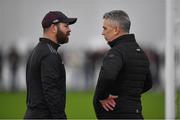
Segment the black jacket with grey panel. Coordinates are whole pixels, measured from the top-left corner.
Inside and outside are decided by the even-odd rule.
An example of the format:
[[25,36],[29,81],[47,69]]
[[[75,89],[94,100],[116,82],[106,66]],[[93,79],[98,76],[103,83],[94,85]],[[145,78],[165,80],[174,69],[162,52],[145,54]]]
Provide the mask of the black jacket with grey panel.
[[[131,118],[142,119],[143,117],[141,113],[142,112],[141,99],[141,94],[149,90],[152,86],[151,73],[149,67],[149,62],[147,57],[144,52],[136,42],[134,34],[126,34],[128,35],[123,35],[108,44],[112,47],[111,48],[105,56],[103,62],[100,72],[95,92],[94,99],[93,103],[97,118]],[[107,98],[110,94],[114,95],[118,95],[118,99],[117,97],[116,101],[117,104],[113,111],[105,111],[102,107],[99,101],[100,100]]]
[[27,96],[27,109],[25,115],[25,119],[34,118],[38,119],[41,118],[45,119],[56,118],[61,118],[66,119],[65,109],[66,93],[66,80],[64,64],[63,65],[61,57],[58,53],[57,50],[59,46],[59,45],[46,38],[40,38],[40,42],[38,44],[34,49],[28,59],[26,71]]

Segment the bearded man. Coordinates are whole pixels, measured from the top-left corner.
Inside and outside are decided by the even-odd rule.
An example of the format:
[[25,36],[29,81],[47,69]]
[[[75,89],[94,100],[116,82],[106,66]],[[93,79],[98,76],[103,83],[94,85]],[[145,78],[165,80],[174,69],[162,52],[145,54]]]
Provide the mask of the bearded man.
[[77,18],[68,18],[66,15],[59,11],[49,11],[45,16],[42,21],[43,33],[43,37],[39,39],[39,42],[30,55],[27,62],[26,73],[27,95],[27,99],[26,103],[27,105],[27,109],[24,118],[27,119],[66,119],[65,107],[66,99],[66,79],[65,68],[62,60],[60,55],[58,54],[57,50],[61,43],[62,44],[67,43],[69,39],[68,37],[70,34],[71,30],[68,25],[74,24],[77,20]]

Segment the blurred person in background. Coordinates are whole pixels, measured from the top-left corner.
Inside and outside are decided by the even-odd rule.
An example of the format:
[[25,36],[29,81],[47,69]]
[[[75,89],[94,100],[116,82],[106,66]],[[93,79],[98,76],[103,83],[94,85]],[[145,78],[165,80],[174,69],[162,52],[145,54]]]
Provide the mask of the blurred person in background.
[[121,10],[114,10],[104,14],[103,19],[104,19],[103,26],[103,30],[102,34],[110,46],[111,48],[104,57],[102,66],[99,75],[94,97],[94,107],[96,115],[98,119],[107,119],[105,118],[112,119],[114,118],[119,119],[143,119],[142,111],[141,98],[141,94],[149,90],[152,86],[151,74],[150,72],[148,59],[144,52],[141,48],[136,41],[134,34],[129,34],[130,27],[131,23],[128,14]]
[[99,59],[99,57],[101,57],[101,55],[99,53],[99,51],[95,51],[87,50],[89,51],[85,51],[85,57],[84,68],[85,82],[85,86],[86,90],[92,90],[94,84],[95,72],[97,63]]
[[93,88],[93,84],[95,73],[95,57],[92,51],[88,50],[90,51],[85,51],[85,59],[84,64],[84,68],[83,72],[84,70],[85,80],[85,86],[84,86],[86,90],[91,90]]
[[2,90],[2,66],[3,68],[2,64],[3,65],[2,61],[3,63],[3,59],[2,50],[0,48],[0,90]]
[[11,79],[11,89],[10,87],[11,92],[13,92],[17,91],[18,86],[16,85],[18,85],[17,82],[17,73],[19,68],[20,60],[20,56],[16,48],[14,47],[16,46],[12,46],[10,49],[9,53],[8,54],[8,59],[10,71],[11,76],[10,81]]
[[160,90],[162,85],[161,86],[160,77],[160,71],[161,63],[163,63],[161,59],[160,60],[161,56],[155,48],[145,48],[144,50],[151,64],[150,63],[150,68],[152,76],[153,84],[153,88],[151,89],[156,90]]
[[42,21],[43,33],[43,37],[39,39],[39,43],[38,44],[31,53],[27,63],[26,73],[27,93],[27,108],[24,119],[30,119],[34,118],[39,119],[66,119],[65,107],[66,99],[66,79],[65,68],[62,60],[60,55],[58,54],[57,50],[60,45],[58,44],[63,44],[67,43],[69,39],[68,37],[70,34],[71,30],[68,25],[74,24],[76,22],[77,18],[68,18],[66,15],[59,11],[49,11],[45,16]]
[[96,73],[97,66],[99,69],[99,64],[103,57],[106,51],[106,49],[98,49],[100,50],[93,51],[91,50],[85,51],[85,57],[84,68],[85,82],[85,86],[86,90],[90,90],[94,89],[94,88]]

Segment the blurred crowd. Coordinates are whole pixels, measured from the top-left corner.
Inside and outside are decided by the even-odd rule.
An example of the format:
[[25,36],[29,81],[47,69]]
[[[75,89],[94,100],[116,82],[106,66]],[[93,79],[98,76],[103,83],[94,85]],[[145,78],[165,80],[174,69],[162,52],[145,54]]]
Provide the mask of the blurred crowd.
[[[98,74],[102,63],[102,59],[105,54],[107,50],[108,49],[99,49],[97,50],[86,50],[82,51],[70,50],[58,50],[61,55],[62,55],[67,72],[66,71],[67,79],[67,89],[70,90],[93,90],[96,84],[98,78]],[[28,53],[25,55],[20,54],[19,52],[15,46],[11,46],[8,50],[9,51],[4,52],[0,49],[0,91],[7,91],[14,92],[24,90],[26,90],[26,83],[25,79],[26,63],[27,58],[31,50],[28,50]],[[152,91],[153,90],[157,91],[159,90],[163,90],[164,88],[164,64],[165,62],[164,58],[164,54],[153,48],[146,48],[148,47],[144,48],[144,49],[150,61],[150,67],[152,75],[153,83],[154,83]],[[179,77],[177,73],[180,69],[178,67],[180,63],[179,62],[179,53],[177,49],[175,54],[176,66],[176,80],[178,84],[176,84],[179,89],[178,81]]]

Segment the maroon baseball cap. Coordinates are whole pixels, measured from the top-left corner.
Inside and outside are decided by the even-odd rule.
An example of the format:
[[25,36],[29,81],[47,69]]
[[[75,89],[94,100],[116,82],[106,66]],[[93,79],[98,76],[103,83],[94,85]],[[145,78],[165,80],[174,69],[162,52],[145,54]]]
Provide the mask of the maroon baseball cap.
[[47,28],[51,26],[51,24],[63,23],[67,23],[71,25],[72,24],[74,24],[77,20],[77,18],[68,18],[66,15],[59,11],[51,11],[47,13],[44,17],[42,21],[42,26],[43,28]]

